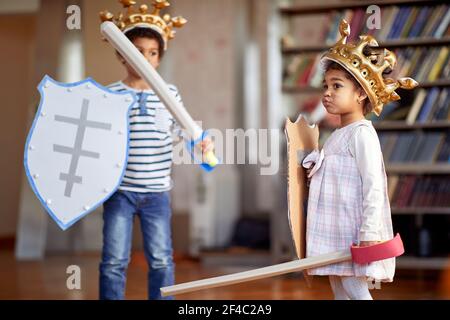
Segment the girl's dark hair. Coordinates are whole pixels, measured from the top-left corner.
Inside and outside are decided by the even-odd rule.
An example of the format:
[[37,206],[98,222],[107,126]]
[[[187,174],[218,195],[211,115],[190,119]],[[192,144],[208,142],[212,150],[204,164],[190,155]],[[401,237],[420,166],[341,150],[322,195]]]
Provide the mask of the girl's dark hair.
[[129,40],[133,42],[136,38],[146,38],[153,39],[157,41],[159,45],[158,51],[160,60],[163,57],[164,53],[164,41],[160,34],[156,31],[152,29],[148,28],[138,27],[130,30],[125,33],[125,35]]

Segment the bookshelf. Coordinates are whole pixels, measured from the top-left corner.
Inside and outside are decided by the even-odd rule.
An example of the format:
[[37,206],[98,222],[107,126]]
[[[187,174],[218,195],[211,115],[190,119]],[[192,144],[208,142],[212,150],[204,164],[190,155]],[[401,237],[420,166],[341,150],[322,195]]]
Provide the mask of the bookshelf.
[[[321,88],[310,86],[295,86],[297,87],[287,86],[283,85],[282,89],[283,93],[293,94],[298,93],[319,93],[323,90]],[[440,87],[445,88],[450,87],[450,80],[442,79],[444,80],[439,80],[432,82],[422,82],[418,85],[417,89],[422,88],[427,89],[435,87]],[[447,44],[450,45],[450,42]]]
[[374,125],[377,131],[396,130],[405,130],[420,129],[424,130],[439,129],[450,129],[450,121],[441,121],[429,123],[419,123],[407,124],[403,121],[383,121]]
[[446,214],[444,215],[450,214],[450,208],[448,207],[424,207],[404,208],[392,207],[391,210],[393,214]]
[[387,173],[408,174],[450,174],[450,164],[419,164],[399,163],[394,164],[387,164],[386,169]]
[[448,268],[450,264],[450,260],[447,258],[439,258],[441,257],[433,258],[419,258],[407,257],[404,256],[397,258],[396,264],[398,268],[407,269],[423,269],[440,270]]
[[[448,45],[450,44],[450,37],[445,37],[441,39],[429,38],[410,39],[402,40],[395,40],[380,42],[379,45],[386,48],[390,49],[394,48],[413,47],[433,46]],[[300,46],[298,47],[286,47],[281,50],[284,55],[292,55],[304,53],[314,53],[326,51],[330,46],[306,46],[302,47]]]
[[346,2],[328,5],[294,6],[284,6],[280,8],[280,13],[286,16],[303,15],[319,13],[326,13],[333,10],[358,9],[358,8],[367,7],[371,5],[376,5],[380,7],[383,7],[395,5],[427,5],[441,3],[443,1],[422,0],[391,0],[393,1],[385,0],[372,1],[358,1]]
[[[385,108],[387,114],[377,119],[371,118],[382,142],[391,200],[391,207],[395,229],[405,235],[404,239],[406,251],[411,251],[410,255],[400,258],[398,266],[402,268],[419,268],[440,269],[450,265],[450,254],[448,247],[448,230],[450,226],[450,190],[450,160],[449,156],[450,116],[449,112],[450,98],[450,32],[448,22],[450,18],[450,7],[441,1],[373,0],[375,1],[349,1],[328,5],[284,5],[278,9],[282,20],[287,20],[287,29],[281,40],[282,45],[281,54],[283,61],[283,84],[281,89],[285,100],[298,105],[283,111],[293,118],[299,112],[307,113],[312,111],[301,106],[306,100],[316,97],[318,102],[321,94],[321,79],[317,75],[318,57],[335,42],[337,35],[337,24],[344,16],[350,24],[353,32],[359,34],[373,34],[381,46],[396,52],[399,62],[398,66],[405,74],[393,74],[392,77],[410,75],[421,83],[412,96],[405,100],[404,105],[398,104]],[[323,38],[317,45],[302,45],[302,39],[298,39],[296,44],[290,35],[290,20],[326,14],[330,25],[323,26]],[[382,20],[382,29],[370,31],[365,25],[365,9],[371,5],[376,5],[381,8]],[[334,128],[320,126],[325,136]],[[436,236],[440,227],[447,231],[447,235]],[[424,242],[431,241],[433,248],[428,251]],[[408,140],[411,142],[409,148],[403,143]],[[443,251],[434,250],[434,246],[443,249]],[[417,93],[422,90],[420,99]],[[413,247],[421,247],[417,251]]]

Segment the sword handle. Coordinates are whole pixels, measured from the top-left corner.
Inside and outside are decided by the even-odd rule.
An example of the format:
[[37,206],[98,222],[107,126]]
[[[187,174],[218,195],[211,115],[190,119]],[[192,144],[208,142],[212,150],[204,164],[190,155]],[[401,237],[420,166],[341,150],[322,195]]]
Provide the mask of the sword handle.
[[209,165],[211,167],[215,167],[219,162],[219,161],[215,155],[213,151],[210,151],[206,153],[205,152],[204,157],[205,163]]

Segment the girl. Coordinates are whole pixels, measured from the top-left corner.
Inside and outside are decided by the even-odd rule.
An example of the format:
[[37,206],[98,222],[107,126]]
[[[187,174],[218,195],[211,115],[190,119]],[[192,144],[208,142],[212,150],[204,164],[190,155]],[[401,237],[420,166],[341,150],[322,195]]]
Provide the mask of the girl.
[[[310,184],[308,207],[306,239],[306,253],[308,257],[345,249],[351,245],[368,246],[393,238],[391,215],[387,191],[387,180],[378,136],[371,122],[365,119],[366,114],[373,112],[379,115],[380,101],[376,99],[381,96],[368,85],[362,86],[366,77],[362,77],[354,56],[359,55],[360,61],[373,62],[372,74],[379,69],[379,76],[386,69],[376,68],[380,63],[363,54],[363,50],[357,51],[356,46],[346,44],[346,38],[350,31],[344,20],[341,24],[342,39],[324,57],[323,105],[329,113],[340,117],[340,127],[333,132],[324,145],[321,151],[315,151],[304,159],[303,166],[308,169]],[[308,270],[309,275],[328,275],[335,299],[372,299],[368,285],[368,281],[392,282],[395,270],[395,258],[363,265],[347,262],[333,264]],[[385,93],[392,89],[387,87],[394,81],[382,79],[382,85],[386,85]],[[413,80],[408,78],[409,86],[418,85]],[[345,53],[354,50],[352,58]],[[378,109],[374,111],[374,104]]]

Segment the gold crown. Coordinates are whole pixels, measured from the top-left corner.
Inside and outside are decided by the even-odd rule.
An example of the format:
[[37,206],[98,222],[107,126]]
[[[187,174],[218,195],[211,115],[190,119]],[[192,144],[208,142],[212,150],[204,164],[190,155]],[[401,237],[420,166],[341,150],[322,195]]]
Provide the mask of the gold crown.
[[337,62],[353,75],[357,80],[365,91],[368,96],[375,114],[379,116],[385,104],[394,101],[399,100],[400,96],[394,91],[398,88],[409,89],[415,88],[418,84],[414,79],[406,77],[396,80],[389,78],[383,78],[383,72],[388,69],[392,70],[395,66],[397,61],[395,54],[387,49],[378,48],[378,43],[371,35],[361,35],[359,43],[353,44],[347,42],[347,38],[350,34],[350,27],[346,20],[342,20],[339,27],[339,31],[341,35],[340,40],[323,55],[322,59]]
[[179,28],[183,27],[187,20],[180,16],[171,18],[171,17],[168,13],[161,17],[160,12],[161,10],[170,6],[169,2],[165,0],[154,0],[153,3],[154,10],[150,13],[147,5],[143,4],[139,6],[139,11],[136,11],[133,6],[136,4],[136,1],[128,0],[118,0],[127,10],[125,14],[119,13],[116,18],[112,13],[107,10],[100,12],[100,18],[102,22],[109,21],[114,22],[120,30],[124,33],[134,28],[138,27],[149,28],[157,32],[162,38],[164,42],[164,50],[166,50],[168,41],[175,37],[175,32],[174,27]]

